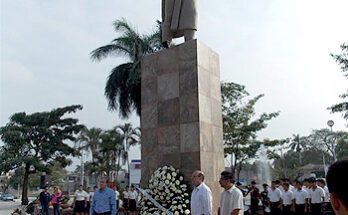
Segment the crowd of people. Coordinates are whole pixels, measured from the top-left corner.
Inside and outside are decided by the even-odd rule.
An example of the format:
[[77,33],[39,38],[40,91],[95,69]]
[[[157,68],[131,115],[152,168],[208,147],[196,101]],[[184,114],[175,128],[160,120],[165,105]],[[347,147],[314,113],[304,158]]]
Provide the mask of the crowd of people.
[[[322,178],[317,179],[313,177],[302,180],[304,181],[296,180],[292,182],[288,179],[272,180],[270,187],[267,183],[262,185],[263,189],[260,193],[256,182],[252,181],[249,187],[243,187],[238,181],[236,184],[231,173],[227,171],[223,171],[220,176],[219,184],[224,190],[220,196],[219,202],[218,215],[260,215],[260,207],[263,211],[262,214],[277,215],[289,215],[293,214],[300,215],[322,215],[327,214],[348,215],[348,195],[347,180],[345,175],[348,169],[348,160],[342,160],[331,165],[327,174],[326,179]],[[81,184],[75,193],[72,206],[76,215],[115,215],[120,205],[120,195],[116,188],[112,189],[107,186],[108,180],[101,177],[99,187],[94,186],[94,192],[91,192],[89,186],[85,191]],[[204,182],[204,173],[199,170],[195,170],[191,177],[192,184],[194,188],[192,192],[190,205],[192,215],[212,215],[212,193],[210,189]],[[56,186],[51,197],[48,185],[40,194],[39,198],[41,205],[41,215],[48,215],[49,202],[51,202],[54,208],[54,215],[60,215],[60,199],[62,196],[60,189]],[[135,190],[134,186],[129,187],[127,186],[123,192],[122,205],[125,214],[133,215],[137,215],[137,203],[139,195]],[[250,208],[245,207],[244,197],[250,195]]]
[[[285,179],[275,180],[271,182],[271,187],[269,188],[268,184],[262,184],[263,190],[260,192],[255,181],[252,181],[250,185],[246,189],[239,183],[234,184],[233,175],[226,171],[222,172],[219,182],[224,191],[220,194],[218,215],[257,215],[261,214],[280,215],[306,215],[327,215],[331,214],[344,215],[348,215],[348,195],[347,180],[345,175],[348,170],[348,160],[342,160],[331,165],[327,174],[326,179],[322,178],[317,179],[313,177],[302,180],[296,180],[291,183],[289,179]],[[198,170],[193,173],[191,178],[194,188],[191,198],[191,215],[212,214],[212,196],[210,188],[204,184],[204,173]],[[250,208],[245,206],[244,199],[249,193],[250,197]],[[259,208],[262,208],[262,213]]]
[[[137,214],[137,210],[138,194],[135,190],[135,188],[133,185],[129,190],[129,186],[126,186],[123,192],[123,197],[121,202],[120,199],[120,194],[117,190],[115,186],[111,189],[112,188],[107,187],[107,179],[103,177],[100,181],[100,187],[94,185],[93,192],[91,192],[91,188],[87,187],[85,191],[83,185],[80,185],[78,189],[74,192],[73,199],[71,206],[73,210],[74,215],[97,215],[101,214],[106,215],[116,214],[117,210],[121,205],[124,210],[124,214],[135,215]],[[49,192],[49,186],[45,186],[43,191],[39,194],[39,199],[41,207],[40,214],[43,215],[49,215],[49,207],[52,203],[54,215],[61,215],[60,211],[61,207],[61,201],[62,193],[58,186],[55,186],[52,195]]]
[[260,202],[262,206],[263,214],[280,214],[289,215],[293,213],[295,214],[302,215],[309,213],[314,214],[320,214],[324,212],[328,214],[333,212],[330,202],[330,196],[328,188],[327,188],[325,179],[317,179],[313,177],[305,179],[302,181],[296,180],[291,183],[289,179],[285,179],[275,180],[271,182],[271,187],[267,184],[262,185],[263,189],[260,193],[259,189],[255,185],[257,184],[253,181],[248,191],[247,192],[242,188],[240,183],[237,183],[237,187],[241,189],[244,197],[249,193],[251,201],[250,207],[251,215],[259,214]]

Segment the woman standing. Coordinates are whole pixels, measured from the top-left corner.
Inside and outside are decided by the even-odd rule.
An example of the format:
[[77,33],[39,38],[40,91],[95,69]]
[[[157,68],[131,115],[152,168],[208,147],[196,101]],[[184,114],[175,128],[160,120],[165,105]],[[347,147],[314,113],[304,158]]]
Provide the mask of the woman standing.
[[90,191],[90,187],[87,187],[87,191],[86,194],[87,192],[86,198],[87,196],[87,207],[85,209],[85,215],[89,215],[90,205],[93,197],[93,193],[91,192]]
[[78,190],[75,191],[74,204],[73,202],[74,210],[75,214],[78,215],[84,215],[85,209],[87,206],[87,194],[83,189],[83,185],[80,185]]
[[137,207],[136,209],[137,202],[137,198],[138,196],[134,186],[131,186],[131,191],[129,191],[129,207],[130,215],[136,215],[137,213]]
[[58,186],[56,186],[54,187],[54,191],[53,193],[51,202],[52,202],[54,210],[54,215],[60,215],[60,204],[59,199],[62,195],[61,191]]
[[128,215],[129,201],[129,186],[126,186],[124,191],[123,192],[123,207],[126,215]]

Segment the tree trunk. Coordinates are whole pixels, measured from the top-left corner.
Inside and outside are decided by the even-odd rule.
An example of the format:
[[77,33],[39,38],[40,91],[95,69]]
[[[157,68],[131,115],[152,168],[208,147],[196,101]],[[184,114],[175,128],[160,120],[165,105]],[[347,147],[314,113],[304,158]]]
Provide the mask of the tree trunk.
[[25,167],[25,172],[23,180],[23,184],[22,197],[22,201],[21,199],[22,203],[20,204],[24,205],[28,205],[29,201],[28,200],[28,182],[29,178],[30,164],[26,164]]
[[130,169],[129,160],[128,151],[127,154],[127,159],[128,173],[128,185],[131,186],[130,181]]
[[242,167],[241,169],[241,164],[240,164],[237,170],[237,180],[241,179],[240,178],[240,174]]
[[121,157],[120,159],[121,155],[119,155],[118,158],[116,169],[116,180],[114,181],[117,181],[120,167],[120,163]]

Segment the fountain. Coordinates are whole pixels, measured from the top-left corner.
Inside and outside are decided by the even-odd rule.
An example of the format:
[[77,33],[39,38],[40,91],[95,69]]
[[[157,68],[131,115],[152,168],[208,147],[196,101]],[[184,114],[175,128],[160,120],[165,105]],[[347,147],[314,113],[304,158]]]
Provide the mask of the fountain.
[[267,156],[267,150],[263,144],[260,148],[259,153],[259,159],[256,161],[255,161],[257,169],[256,170],[256,175],[258,179],[258,183],[261,185],[265,183],[269,185],[270,185],[272,178],[271,170],[271,166],[269,162],[269,160]]

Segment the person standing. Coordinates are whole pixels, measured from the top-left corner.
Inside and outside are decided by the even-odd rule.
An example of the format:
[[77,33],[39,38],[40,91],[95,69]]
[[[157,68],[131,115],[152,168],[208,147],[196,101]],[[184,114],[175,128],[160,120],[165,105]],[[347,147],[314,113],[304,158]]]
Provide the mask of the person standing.
[[263,207],[264,213],[265,215],[270,213],[265,209],[268,207],[268,186],[267,184],[263,184],[263,189],[265,189],[261,192],[260,197]]
[[289,178],[285,178],[284,181],[284,183],[288,183],[289,185],[289,191],[293,191],[292,192],[296,189],[291,183],[291,180]]
[[279,215],[280,213],[279,206],[280,208],[280,202],[281,192],[277,187],[277,181],[272,181],[271,184],[271,189],[268,190],[268,201],[269,199],[268,205],[271,211],[271,215]]
[[290,215],[292,210],[293,212],[294,210],[294,201],[293,192],[289,190],[289,184],[285,182],[283,185],[284,192],[281,193],[281,200],[280,198],[281,205],[280,203],[282,212],[283,210],[283,215]]
[[138,195],[136,191],[135,192],[135,188],[132,184],[131,189],[129,192],[129,207],[130,215],[136,215],[137,213],[137,199]]
[[93,196],[92,201],[90,208],[89,215],[101,215],[99,214],[106,215],[116,215],[117,212],[116,207],[116,202],[115,193],[111,188],[107,187],[108,181],[106,178],[101,178],[99,184],[100,182],[100,189],[96,190]]
[[87,194],[83,189],[83,185],[80,185],[78,190],[75,191],[74,196],[73,204],[74,208],[74,211],[76,215],[84,215],[85,209],[87,206]]
[[220,202],[218,210],[218,215],[243,215],[243,195],[241,191],[237,188],[234,186],[234,182],[233,177],[231,173],[226,171],[222,171],[220,179],[219,182],[221,187],[225,190],[221,193],[220,198]]
[[284,192],[283,185],[285,183],[285,179],[284,178],[280,178],[282,179],[279,179],[278,189],[282,192]]
[[129,186],[126,186],[124,191],[123,192],[123,207],[126,215],[128,214],[129,202]]
[[303,184],[302,189],[306,191],[307,191],[308,195],[310,190],[309,183],[309,179],[307,178],[305,178],[303,182]]
[[347,215],[348,213],[348,191],[347,180],[348,160],[346,159],[347,160],[343,160],[336,162],[330,166],[327,173],[326,178],[327,183],[330,194],[330,199],[332,206],[333,209],[336,214],[337,215]]
[[116,208],[118,211],[119,207],[119,195],[120,195],[118,191],[117,192],[117,187],[115,186],[114,185],[113,189],[115,193],[116,203]]
[[323,189],[325,194],[324,202],[323,203],[323,207],[325,212],[334,212],[332,208],[332,206],[330,202],[330,195],[327,185],[326,187],[326,183],[324,179],[317,179],[317,185]]
[[250,203],[251,211],[251,215],[257,215],[258,213],[259,196],[260,194],[259,190],[256,186],[256,182],[254,181],[252,181],[251,184],[250,191],[249,189],[250,194],[251,204]]
[[194,171],[191,177],[191,180],[194,187],[195,187],[191,195],[191,214],[194,215],[211,215],[212,213],[212,194],[210,189],[204,182],[204,174],[201,170],[198,170]]
[[52,195],[52,200],[51,200],[54,210],[54,215],[60,215],[60,204],[59,199],[61,198],[62,194],[58,186],[55,186],[54,189],[54,191]]
[[93,196],[93,194],[90,190],[90,187],[87,187],[86,191],[87,205],[85,209],[85,210],[84,214],[87,215],[89,214],[90,206]]
[[310,202],[310,206],[311,214],[314,215],[321,215],[322,202],[324,201],[325,195],[324,190],[320,187],[317,186],[315,178],[310,178],[310,181],[309,181],[311,188],[309,191]]
[[298,215],[303,215],[308,212],[308,199],[309,195],[308,192],[302,189],[302,182],[298,181],[296,183],[296,190],[294,190],[293,194],[295,202],[295,214]]
[[47,186],[45,186],[44,189],[45,190],[40,193],[39,199],[41,206],[41,210],[40,214],[43,215],[49,215],[49,208],[48,204],[51,200],[51,197],[49,192],[47,191],[49,191],[49,187]]

